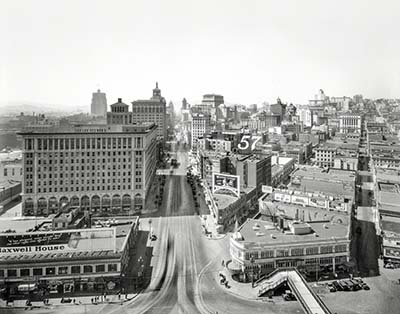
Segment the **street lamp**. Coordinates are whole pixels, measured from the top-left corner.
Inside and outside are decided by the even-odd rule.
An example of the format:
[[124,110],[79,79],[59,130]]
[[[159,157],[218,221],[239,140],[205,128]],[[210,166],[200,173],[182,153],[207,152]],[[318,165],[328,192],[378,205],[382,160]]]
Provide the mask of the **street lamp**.
[[254,286],[254,264],[255,260],[253,254],[250,255],[250,260],[252,272],[252,289]]

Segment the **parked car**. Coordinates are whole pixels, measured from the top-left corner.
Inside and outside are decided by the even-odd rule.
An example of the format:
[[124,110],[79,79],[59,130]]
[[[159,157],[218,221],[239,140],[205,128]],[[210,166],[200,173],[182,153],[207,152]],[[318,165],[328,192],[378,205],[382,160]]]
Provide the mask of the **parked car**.
[[361,286],[362,289],[365,290],[370,290],[370,288],[366,283],[362,283]]
[[351,290],[349,286],[348,287],[347,283],[341,280],[342,281],[338,281],[339,286],[340,286],[342,291],[349,291]]
[[395,268],[394,264],[390,263],[386,263],[385,265],[384,263],[384,268],[393,269]]
[[330,292],[336,292],[337,290],[337,289],[333,283],[328,283],[328,288]]
[[285,301],[292,301],[296,300],[296,296],[289,290],[287,290],[282,296]]
[[343,289],[341,285],[339,285],[338,281],[333,281],[332,283],[333,287],[335,287],[337,291],[343,291]]

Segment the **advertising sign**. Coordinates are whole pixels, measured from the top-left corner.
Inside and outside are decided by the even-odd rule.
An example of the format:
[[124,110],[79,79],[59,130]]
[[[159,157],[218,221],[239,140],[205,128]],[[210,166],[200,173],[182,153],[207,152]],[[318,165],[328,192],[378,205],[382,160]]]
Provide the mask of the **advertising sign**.
[[85,243],[80,248],[87,251],[87,242],[93,241],[93,239],[97,238],[112,239],[115,230],[102,228],[102,229],[75,230],[45,232],[41,232],[9,233],[4,233],[0,234],[0,255],[31,254],[50,253],[54,253],[79,250],[78,245],[80,242]]
[[262,185],[262,192],[265,193],[271,194],[273,191],[273,190],[272,186]]
[[238,176],[226,174],[217,173],[213,173],[212,188],[213,193],[217,191],[226,190],[233,192],[237,197],[240,197],[240,177]]

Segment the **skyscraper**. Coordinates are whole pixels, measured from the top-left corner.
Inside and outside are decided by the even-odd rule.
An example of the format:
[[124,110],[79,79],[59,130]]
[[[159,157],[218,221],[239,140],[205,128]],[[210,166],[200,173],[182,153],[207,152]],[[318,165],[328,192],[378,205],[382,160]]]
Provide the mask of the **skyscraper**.
[[156,86],[153,90],[153,95],[150,100],[137,100],[132,102],[132,123],[152,122],[158,125],[157,132],[158,137],[164,141],[166,140],[166,102],[165,98],[161,96],[161,91],[158,87],[158,83],[156,83]]
[[91,110],[91,114],[105,117],[107,112],[107,105],[106,94],[102,92],[101,92],[99,88],[96,93],[95,91],[92,95]]

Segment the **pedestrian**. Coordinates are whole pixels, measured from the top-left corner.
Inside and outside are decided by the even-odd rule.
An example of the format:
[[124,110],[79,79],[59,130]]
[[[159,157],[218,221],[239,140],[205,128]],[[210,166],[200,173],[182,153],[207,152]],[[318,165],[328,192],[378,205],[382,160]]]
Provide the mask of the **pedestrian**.
[[92,305],[94,302],[92,297],[91,300]]
[[226,266],[225,265],[225,263],[223,259],[222,261],[222,267]]
[[128,295],[128,294],[126,292],[125,297],[126,300]]
[[118,292],[118,300],[122,299],[121,298],[121,294],[122,293]]

